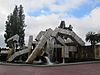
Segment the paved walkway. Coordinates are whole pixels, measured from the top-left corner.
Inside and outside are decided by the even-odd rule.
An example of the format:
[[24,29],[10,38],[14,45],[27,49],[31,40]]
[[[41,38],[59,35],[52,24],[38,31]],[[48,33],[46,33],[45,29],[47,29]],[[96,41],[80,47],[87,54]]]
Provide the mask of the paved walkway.
[[9,65],[11,66],[7,65],[0,65],[0,75],[100,75],[100,63],[93,63],[91,64],[84,64],[74,65],[60,66],[56,66],[52,67],[54,66],[50,67],[39,67],[25,66],[17,66],[19,65],[15,66],[13,66]]

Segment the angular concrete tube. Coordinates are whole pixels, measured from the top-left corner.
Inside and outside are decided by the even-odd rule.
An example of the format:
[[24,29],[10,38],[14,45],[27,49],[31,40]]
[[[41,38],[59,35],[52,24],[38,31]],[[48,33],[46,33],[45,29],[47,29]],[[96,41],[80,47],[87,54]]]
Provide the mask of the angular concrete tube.
[[52,36],[55,37],[56,37],[56,36],[58,33],[64,35],[65,36],[69,36],[67,37],[72,38],[70,39],[78,43],[79,45],[84,46],[85,44],[85,42],[79,37],[78,37],[76,33],[67,29],[68,30],[60,28],[56,28],[53,33]]
[[44,46],[47,41],[50,37],[52,35],[53,31],[52,29],[48,29],[42,37],[41,37],[39,42],[35,48],[26,61],[26,63],[30,64],[33,63],[33,62],[37,55],[41,55],[38,53],[41,53],[41,50]]
[[10,62],[13,61],[15,58],[21,55],[28,53],[29,50],[27,49],[23,49],[23,50],[16,52],[6,61]]

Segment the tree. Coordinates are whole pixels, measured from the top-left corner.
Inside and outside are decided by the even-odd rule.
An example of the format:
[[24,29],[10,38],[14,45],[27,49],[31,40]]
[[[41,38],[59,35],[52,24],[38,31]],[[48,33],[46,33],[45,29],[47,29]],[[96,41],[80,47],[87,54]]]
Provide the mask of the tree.
[[94,32],[88,32],[86,35],[86,40],[85,38],[86,42],[90,42],[92,46],[93,45],[94,45],[98,43],[99,41],[100,43],[100,39],[99,36],[100,38],[99,34],[97,34]]
[[95,32],[88,32],[86,35],[86,41],[90,42],[92,47],[94,50],[94,54],[93,55],[95,60],[96,56],[96,44],[100,42],[100,34],[96,34]]
[[96,34],[98,43],[100,43],[100,32],[99,32]]
[[9,14],[7,18],[8,18],[6,22],[5,28],[6,26],[6,28],[4,36],[5,38],[5,42],[7,45],[5,46],[12,48],[12,44],[11,46],[12,42],[7,42],[7,39],[13,36],[14,35],[18,34],[19,36],[19,45],[21,48],[24,44],[24,40],[25,32],[24,34],[25,28],[24,30],[25,26],[25,22],[24,24],[25,20],[25,15],[23,13],[23,8],[21,4],[18,8],[17,6],[17,4],[14,9],[13,13],[11,13],[10,16]]

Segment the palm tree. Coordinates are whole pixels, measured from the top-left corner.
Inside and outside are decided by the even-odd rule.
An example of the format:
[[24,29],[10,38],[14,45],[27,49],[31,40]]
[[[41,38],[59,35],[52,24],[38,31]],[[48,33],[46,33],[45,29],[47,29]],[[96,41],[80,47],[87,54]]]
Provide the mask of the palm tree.
[[96,32],[88,32],[86,35],[86,40],[85,38],[86,42],[90,42],[92,46],[93,45],[94,45],[98,43],[97,36],[98,35],[94,33]]
[[100,43],[100,32],[99,32],[96,34],[98,43]]
[[95,60],[96,58],[96,44],[100,42],[100,33],[97,33],[97,34],[94,32],[88,32],[86,35],[86,42],[90,42],[92,47],[93,47],[94,51],[94,56],[93,54]]

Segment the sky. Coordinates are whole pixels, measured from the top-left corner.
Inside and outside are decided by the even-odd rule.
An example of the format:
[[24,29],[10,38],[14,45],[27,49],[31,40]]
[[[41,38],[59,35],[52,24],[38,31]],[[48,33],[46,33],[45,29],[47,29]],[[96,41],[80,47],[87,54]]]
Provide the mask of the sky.
[[67,27],[71,24],[73,27],[73,31],[81,38],[85,41],[85,36],[89,31],[100,32],[100,0],[0,0],[0,47],[5,47],[4,37],[5,29],[5,21],[7,20],[7,16],[11,13],[13,12],[15,5],[20,6],[18,5],[22,4],[24,10],[25,18],[25,24],[28,26],[25,29],[25,43],[27,46],[29,36],[32,35],[33,35],[33,40],[41,30],[44,31],[49,28],[50,28],[54,29],[60,25],[60,23],[62,20],[65,21]]

